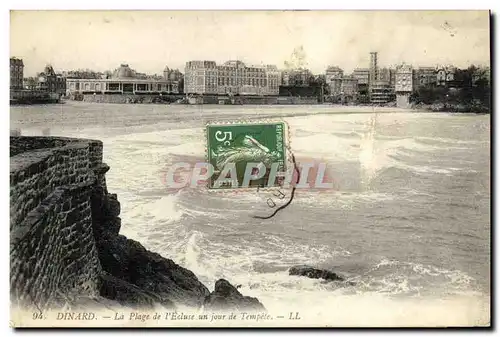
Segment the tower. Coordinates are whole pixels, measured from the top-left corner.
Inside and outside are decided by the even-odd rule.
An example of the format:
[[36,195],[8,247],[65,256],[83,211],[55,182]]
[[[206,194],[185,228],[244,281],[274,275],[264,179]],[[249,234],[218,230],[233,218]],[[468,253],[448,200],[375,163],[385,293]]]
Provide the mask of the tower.
[[395,83],[396,101],[397,107],[404,108],[410,108],[410,103],[409,98],[411,93],[413,89],[413,70],[411,66],[404,64],[400,64],[396,69],[395,79]]
[[376,52],[370,52],[370,82],[374,82],[378,80],[378,53]]

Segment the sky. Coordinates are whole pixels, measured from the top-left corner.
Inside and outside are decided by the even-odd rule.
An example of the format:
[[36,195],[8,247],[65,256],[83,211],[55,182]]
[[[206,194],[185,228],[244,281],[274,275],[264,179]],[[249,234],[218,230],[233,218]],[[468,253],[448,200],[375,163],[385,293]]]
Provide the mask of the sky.
[[489,13],[485,11],[119,11],[10,11],[10,56],[24,59],[25,76],[33,76],[50,63],[56,71],[86,68],[98,71],[113,70],[123,63],[140,72],[151,74],[161,74],[165,66],[180,69],[183,73],[185,63],[190,60],[211,60],[221,63],[227,60],[240,60],[248,64],[274,64],[283,69],[285,61],[291,61],[294,49],[304,48],[304,64],[316,74],[323,73],[328,65],[338,65],[348,73],[356,67],[369,67],[369,52],[377,51],[379,67],[392,66],[403,62],[417,66],[434,66],[438,64],[452,64],[459,67],[466,67],[471,64],[490,65],[490,32]]

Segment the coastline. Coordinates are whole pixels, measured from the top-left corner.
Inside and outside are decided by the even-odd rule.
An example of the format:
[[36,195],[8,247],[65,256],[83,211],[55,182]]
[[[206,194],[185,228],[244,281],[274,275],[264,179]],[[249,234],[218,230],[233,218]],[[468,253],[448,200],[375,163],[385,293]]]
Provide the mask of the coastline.
[[212,107],[219,106],[217,107],[246,106],[253,107],[264,106],[268,107],[279,106],[316,106],[347,109],[371,108],[373,111],[358,111],[340,112],[343,113],[361,113],[384,112],[392,112],[396,111],[400,112],[437,113],[472,114],[491,114],[491,109],[484,106],[473,106],[461,104],[447,104],[443,103],[425,104],[412,104],[410,108],[402,108],[398,107],[394,104],[387,104],[383,105],[377,104],[336,104],[324,102],[310,103],[274,104],[260,104],[256,103],[244,104],[222,104],[212,103],[190,104],[185,102],[181,103],[173,102],[169,103],[161,102],[138,102],[134,103],[114,102],[89,101],[66,99],[62,99],[56,102],[47,102],[17,103],[15,104],[11,102],[10,106],[40,106],[48,104],[95,105],[137,105],[168,106],[175,105],[199,107],[203,106]]
[[45,313],[50,312],[76,312],[79,305],[85,311],[89,302],[102,310],[110,306],[135,310],[160,308],[166,310],[188,309],[190,310],[267,312],[257,298],[242,295],[228,280],[218,279],[212,292],[201,282],[193,272],[158,254],[148,250],[139,242],[121,235],[120,203],[116,194],[108,193],[105,174],[111,168],[102,161],[103,143],[98,140],[58,137],[40,137],[10,136],[11,220],[10,224],[11,294],[11,306],[17,317],[16,326],[39,326],[38,321],[30,319],[33,312]]
[[[353,298],[347,296],[343,297],[338,297],[333,300],[326,296],[327,292],[315,297],[315,305],[310,307],[309,310],[300,314],[304,321],[292,322],[288,322],[285,324],[305,324],[305,322],[317,324],[322,321],[325,325],[344,324],[350,324],[357,325],[370,323],[373,324],[385,324],[389,325],[402,324],[402,322],[407,322],[407,324],[428,324],[432,325],[443,324],[455,325],[462,324],[466,322],[475,323],[468,321],[473,317],[480,317],[480,310],[478,302],[466,299],[462,302],[439,305],[438,300],[426,302],[409,304],[405,300],[401,303],[395,303],[384,297],[370,300],[371,297]],[[285,313],[291,310],[291,305],[286,306],[287,302],[281,303],[260,292],[245,287],[246,279],[238,278],[232,279],[232,273],[227,280],[243,284],[243,292],[250,292],[247,294],[260,299],[270,312]],[[361,318],[364,315],[352,315],[352,312],[370,305],[374,305],[380,308],[380,303],[384,303],[384,307],[392,308],[392,311],[385,312],[381,312],[377,319],[367,321]],[[133,236],[132,233],[125,233],[128,237],[151,245],[148,248],[153,251],[162,252],[162,256],[171,258],[182,263],[191,270],[197,272],[198,276],[206,277],[197,268],[197,266],[190,263],[183,262],[182,258],[169,252],[162,251],[157,247],[148,243],[147,239]],[[150,326],[163,326],[167,325],[174,326],[181,324],[203,326],[203,322],[194,322],[192,321],[180,322],[161,321],[163,322],[148,321]],[[405,310],[410,311],[416,315],[412,317],[401,317],[399,321],[393,317],[399,305],[404,305]],[[104,324],[112,326],[121,326],[126,325],[133,326],[137,323],[125,320],[125,322],[115,321],[106,321],[98,320],[89,324]],[[418,314],[427,310],[439,308],[439,312],[434,311],[433,320],[422,321],[421,319],[429,315],[424,315],[417,319]],[[343,311],[334,310],[334,316],[326,314],[331,303],[340,303],[336,301],[342,301]],[[53,320],[52,323],[58,325],[72,326],[74,324],[85,324],[85,322],[57,321]],[[132,109],[127,109],[129,112],[140,111],[146,115],[150,108],[144,107],[138,110],[133,106]],[[210,288],[214,288],[211,280],[217,279],[211,276],[210,281],[205,278],[201,281]],[[266,326],[273,325],[280,325],[278,321],[263,322]],[[290,303],[295,293],[291,293],[285,297]],[[115,161],[111,161],[111,166],[116,169],[120,167]],[[288,276],[282,275],[279,277],[287,277],[287,280],[282,282],[299,282],[292,279],[288,281]],[[454,310],[446,311],[448,305],[453,305]],[[120,186],[120,181],[113,181],[113,186]],[[111,311],[104,308],[103,315],[111,313]],[[97,106],[92,110],[100,112],[101,107]],[[249,278],[248,283],[257,283],[254,279]],[[233,323],[243,325],[248,323],[238,321]],[[294,109],[297,113],[302,110],[299,106]],[[129,210],[126,199],[124,198],[125,207]],[[143,224],[152,225],[147,219]],[[146,323],[136,322],[145,326],[149,325]],[[318,110],[322,107],[312,108],[311,110]],[[189,110],[196,110],[198,107],[193,107]],[[321,297],[325,297],[325,301],[321,302]],[[320,320],[317,315],[323,315]],[[114,109],[121,109],[118,105]],[[471,314],[472,308],[474,311],[474,315]],[[208,111],[218,110],[212,108]],[[330,300],[327,304],[326,297]],[[154,315],[154,309],[150,312]],[[26,320],[30,322],[30,316]],[[221,325],[227,324],[222,321]],[[427,309],[416,309],[423,307]],[[303,289],[307,292],[310,289]],[[120,158],[123,153],[119,153]],[[129,225],[124,225],[125,229]],[[439,301],[444,300],[439,297]],[[464,313],[468,313],[467,318]],[[353,317],[356,316],[357,320]]]

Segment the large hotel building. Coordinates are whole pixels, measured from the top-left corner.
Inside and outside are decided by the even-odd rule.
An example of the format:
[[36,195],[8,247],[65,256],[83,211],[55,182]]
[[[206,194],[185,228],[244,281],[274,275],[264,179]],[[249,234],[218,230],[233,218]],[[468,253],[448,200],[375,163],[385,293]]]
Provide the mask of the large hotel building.
[[217,65],[215,61],[190,61],[186,63],[184,82],[184,92],[187,94],[212,94],[267,95],[278,95],[281,82],[281,75],[276,66],[271,65],[263,66],[246,66],[242,61],[228,61],[221,65]]

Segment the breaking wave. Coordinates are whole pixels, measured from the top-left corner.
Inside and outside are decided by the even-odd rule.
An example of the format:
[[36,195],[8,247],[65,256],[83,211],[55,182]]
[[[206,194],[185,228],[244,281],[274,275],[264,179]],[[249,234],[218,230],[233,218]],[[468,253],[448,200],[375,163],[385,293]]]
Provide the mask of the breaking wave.
[[[115,136],[105,140],[105,160],[112,168],[107,177],[109,190],[117,193],[122,206],[123,234],[140,241],[147,247],[193,271],[211,290],[217,278],[225,278],[234,284],[240,284],[243,294],[258,297],[268,309],[280,312],[299,311],[304,315],[322,316],[342,325],[410,325],[418,319],[420,324],[463,324],[490,316],[483,305],[489,298],[476,274],[438,263],[434,264],[398,257],[391,246],[374,248],[368,240],[362,248],[355,246],[356,235],[392,235],[391,230],[404,232],[408,237],[394,239],[394,245],[404,246],[404,239],[410,239],[425,242],[433,232],[404,226],[409,222],[429,223],[434,226],[441,220],[439,212],[425,213],[438,197],[422,185],[408,185],[406,180],[440,182],[443,177],[478,170],[473,161],[460,161],[462,154],[483,146],[482,141],[427,137],[408,137],[398,134],[380,133],[380,125],[367,120],[367,115],[343,115],[336,120],[328,116],[289,118],[292,129],[291,146],[295,156],[322,159],[333,165],[341,189],[319,192],[304,190],[298,191],[288,213],[265,222],[249,220],[248,213],[252,206],[264,200],[256,193],[210,193],[201,189],[188,189],[167,193],[161,182],[162,170],[173,161],[189,161],[204,157],[205,147],[202,128],[150,131],[131,135]],[[288,267],[304,264],[331,269],[347,277],[354,285],[348,286],[288,275]],[[336,215],[352,226],[344,228],[334,222]],[[383,228],[373,228],[371,221],[391,224]],[[383,207],[400,211],[396,214],[384,214]],[[416,214],[405,214],[416,208],[425,210]],[[352,188],[342,181],[355,180]],[[449,153],[458,153],[456,161]],[[482,240],[479,235],[469,239]],[[310,235],[321,239],[304,238]]]

